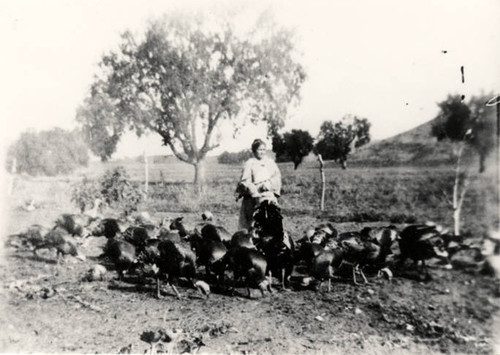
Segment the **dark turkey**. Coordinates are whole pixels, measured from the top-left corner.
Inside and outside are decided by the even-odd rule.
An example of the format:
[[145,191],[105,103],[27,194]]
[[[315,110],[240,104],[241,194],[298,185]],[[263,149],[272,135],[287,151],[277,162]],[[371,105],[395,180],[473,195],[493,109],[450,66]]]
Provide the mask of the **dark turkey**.
[[59,264],[66,255],[70,255],[84,260],[84,257],[80,255],[77,249],[76,245],[74,241],[68,234],[66,230],[61,228],[55,228],[48,231],[37,244],[33,249],[34,254],[37,255],[37,251],[43,249],[52,249],[56,250],[57,256],[57,263]]
[[338,240],[340,246],[344,252],[344,260],[354,265],[353,266],[353,283],[358,284],[355,273],[359,272],[363,279],[364,283],[368,283],[362,268],[369,267],[378,271],[387,268],[386,262],[387,256],[392,254],[391,245],[392,247],[392,242],[391,238],[383,238],[379,241],[370,237],[369,233],[370,229],[366,228],[359,232],[349,232],[340,234]]
[[11,247],[25,249],[29,249],[33,250],[36,246],[44,242],[43,237],[49,232],[49,228],[38,224],[34,224],[36,225],[32,225],[22,232],[17,234],[9,235],[6,242],[6,245]]
[[67,233],[73,236],[85,237],[89,234],[86,228],[92,222],[98,219],[98,217],[92,217],[87,215],[71,214],[62,214],[56,219],[55,223],[55,227],[59,227],[67,231]]
[[400,266],[408,259],[413,259],[418,270],[418,263],[422,261],[422,271],[427,279],[431,278],[424,261],[433,258],[438,258],[447,262],[449,254],[446,248],[446,240],[447,238],[442,235],[440,228],[434,225],[411,225],[403,229],[403,230],[400,234],[399,247],[400,245]]
[[256,244],[257,248],[262,251],[266,258],[267,262],[267,274],[277,276],[280,280],[283,289],[285,289],[293,270],[294,262],[295,243],[288,233],[283,230],[283,218],[279,206],[271,201],[264,200],[257,208],[254,214],[255,227],[259,236],[258,242]]
[[196,256],[190,248],[182,243],[176,243],[169,240],[163,240],[158,245],[158,249],[160,253],[160,257],[158,261],[159,271],[167,275],[167,282],[170,284],[176,295],[180,299],[181,297],[174,284],[174,281],[181,277],[187,278],[196,289],[194,280],[196,276]]
[[338,248],[334,249],[327,249],[323,250],[312,259],[310,270],[310,275],[320,282],[318,283],[317,289],[319,292],[322,282],[328,279],[328,292],[332,291],[331,290],[331,280],[334,276],[335,272],[340,266],[342,264],[345,252],[342,248]]
[[113,218],[106,218],[104,219],[95,221],[90,224],[89,227],[90,236],[103,236],[107,238],[113,238],[119,234],[125,231],[129,226],[128,221],[123,221],[119,219]]
[[266,278],[267,263],[266,258],[263,254],[255,249],[253,249],[242,247],[236,247],[231,249],[223,256],[222,263],[224,268],[220,276],[223,280],[224,270],[228,269],[233,271],[233,288],[236,281],[245,278],[249,299],[251,295],[250,287],[258,287],[263,297],[266,290],[272,293],[271,284]]
[[205,238],[196,234],[194,234],[188,237],[191,249],[195,251],[197,265],[201,265],[204,266],[208,277],[220,275],[224,267],[222,263],[222,259],[228,250],[224,243],[221,240]]
[[109,238],[105,246],[104,251],[104,256],[107,256],[111,260],[115,267],[118,273],[119,280],[123,280],[123,275],[125,271],[132,271],[136,269],[137,263],[137,256],[136,247],[130,243],[122,239],[113,238]]
[[254,241],[255,239],[256,241],[259,237],[255,228],[250,228],[250,230],[245,229],[235,232],[231,238],[230,248],[239,247],[244,247],[252,249],[256,249],[256,247]]

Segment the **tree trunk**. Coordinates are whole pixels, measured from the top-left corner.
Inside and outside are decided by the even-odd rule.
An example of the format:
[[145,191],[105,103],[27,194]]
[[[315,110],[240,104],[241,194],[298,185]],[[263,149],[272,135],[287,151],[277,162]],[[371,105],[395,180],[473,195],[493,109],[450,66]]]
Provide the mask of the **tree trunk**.
[[344,170],[348,167],[347,166],[346,160],[342,159],[340,161],[342,169]]
[[322,185],[321,196],[320,207],[321,211],[324,211],[325,193],[326,185],[324,169],[324,165],[323,160],[321,154],[318,154],[318,160],[320,164],[320,170]]
[[483,173],[485,170],[485,154],[480,153],[479,160],[479,173]]
[[198,191],[200,192],[204,189],[205,183],[205,164],[204,160],[200,160],[194,164],[195,169],[194,184]]
[[464,147],[464,144],[459,148],[456,166],[455,177],[455,181],[453,189],[453,208],[454,230],[454,235],[460,235],[460,218],[461,210],[467,188],[469,182],[467,173],[465,172],[464,176],[461,177],[461,173],[460,169],[461,159]]

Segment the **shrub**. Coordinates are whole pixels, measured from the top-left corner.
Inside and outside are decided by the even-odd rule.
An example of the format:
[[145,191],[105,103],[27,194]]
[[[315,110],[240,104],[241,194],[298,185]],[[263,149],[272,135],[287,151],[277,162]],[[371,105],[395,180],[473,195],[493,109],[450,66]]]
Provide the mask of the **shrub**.
[[72,186],[72,202],[76,203],[82,212],[97,198],[102,199],[108,206],[122,210],[125,216],[136,210],[143,197],[141,189],[137,183],[131,181],[124,167],[120,166],[110,170],[106,171],[104,175],[96,181],[84,177],[83,181]]
[[82,213],[90,206],[92,206],[96,198],[102,199],[99,183],[97,181],[89,179],[85,176],[84,176],[83,180],[74,184],[71,189],[71,201],[75,203],[78,207]]
[[101,194],[104,200],[109,206],[122,209],[126,216],[137,209],[137,206],[142,198],[141,190],[138,184],[131,181],[124,167],[120,166],[110,170],[106,171],[103,177],[101,177],[100,182]]

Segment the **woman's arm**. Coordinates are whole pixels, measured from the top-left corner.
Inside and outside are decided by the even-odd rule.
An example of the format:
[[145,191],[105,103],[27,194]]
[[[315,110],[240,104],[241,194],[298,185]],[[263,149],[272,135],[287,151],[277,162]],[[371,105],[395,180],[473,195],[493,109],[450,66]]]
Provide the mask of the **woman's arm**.
[[243,196],[247,196],[256,197],[259,193],[257,188],[253,182],[252,173],[252,169],[253,163],[252,159],[248,159],[245,163],[243,168],[241,177],[236,189],[236,196],[237,194],[236,200]]
[[252,179],[252,167],[253,163],[252,159],[250,159],[246,161],[243,167],[242,173],[241,175],[240,182],[246,183],[249,182],[253,182]]
[[282,184],[281,179],[281,174],[279,169],[276,163],[272,160],[270,160],[270,165],[269,167],[271,176],[270,179],[271,191],[275,193],[278,197],[279,195],[280,197]]

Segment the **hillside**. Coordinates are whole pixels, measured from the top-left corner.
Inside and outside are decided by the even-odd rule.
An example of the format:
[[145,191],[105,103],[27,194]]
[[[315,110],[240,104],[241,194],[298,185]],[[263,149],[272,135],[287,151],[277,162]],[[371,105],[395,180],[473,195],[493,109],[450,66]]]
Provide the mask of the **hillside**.
[[453,154],[453,148],[451,142],[438,142],[437,139],[431,136],[431,130],[434,120],[431,120],[410,130],[389,138],[379,141],[372,142],[360,148],[352,154],[349,160],[350,165],[367,165],[384,166],[407,165],[424,165],[429,166],[453,164],[456,159]]

